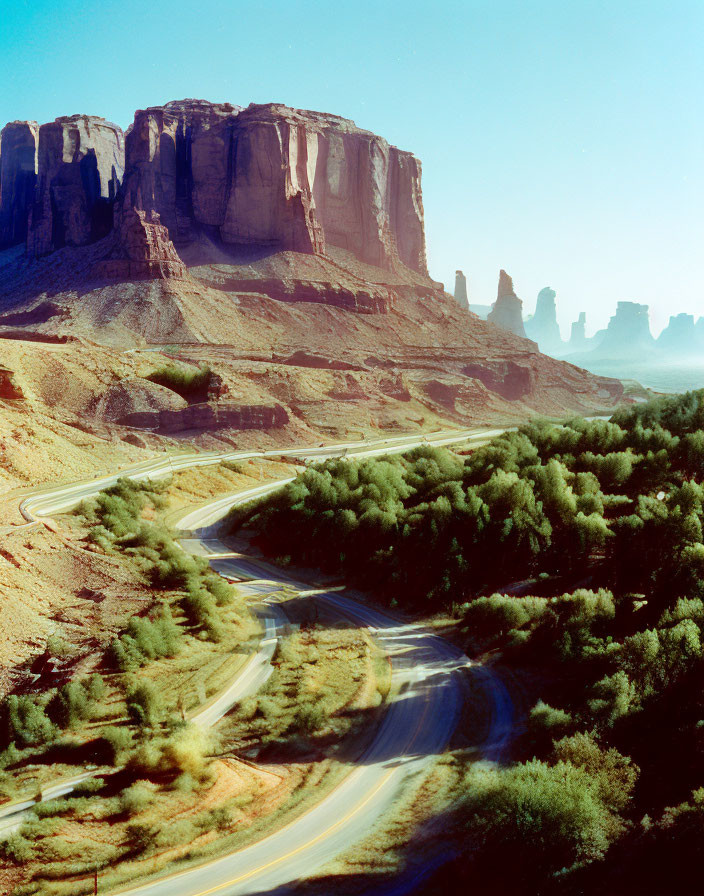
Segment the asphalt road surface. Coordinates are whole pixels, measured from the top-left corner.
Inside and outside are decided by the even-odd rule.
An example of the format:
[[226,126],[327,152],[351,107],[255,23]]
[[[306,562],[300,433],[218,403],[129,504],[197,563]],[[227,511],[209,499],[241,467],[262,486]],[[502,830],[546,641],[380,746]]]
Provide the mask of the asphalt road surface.
[[[464,694],[462,676],[470,661],[457,649],[420,626],[404,624],[388,614],[337,591],[315,591],[317,601],[325,601],[330,611],[354,624],[367,628],[390,659],[394,698],[390,700],[370,746],[352,764],[344,780],[316,806],[280,830],[243,849],[191,869],[124,891],[134,896],[232,896],[267,892],[309,875],[361,839],[387,814],[413,779],[427,770],[435,757],[446,749],[458,721]],[[200,708],[193,718],[203,724],[215,724],[243,695],[255,692],[269,676],[276,635],[285,618],[285,598],[311,591],[308,583],[298,582],[265,563],[228,551],[227,547],[207,537],[207,530],[232,507],[283,485],[288,479],[221,497],[182,515],[177,527],[205,534],[182,543],[185,549],[210,556],[213,567],[230,578],[250,580],[253,593],[267,592],[266,609],[270,622],[257,654],[249,660],[228,690]],[[420,444],[443,445],[484,442],[502,430],[471,430],[324,446],[255,452],[193,454],[155,459],[106,477],[36,492],[24,500],[20,509],[28,522],[72,508],[124,476],[137,480],[166,478],[177,470],[248,458],[272,456],[308,460],[333,456],[375,456],[406,451]],[[505,687],[486,668],[478,671],[491,704],[491,722],[483,750],[487,758],[499,758],[511,729],[513,709]]]

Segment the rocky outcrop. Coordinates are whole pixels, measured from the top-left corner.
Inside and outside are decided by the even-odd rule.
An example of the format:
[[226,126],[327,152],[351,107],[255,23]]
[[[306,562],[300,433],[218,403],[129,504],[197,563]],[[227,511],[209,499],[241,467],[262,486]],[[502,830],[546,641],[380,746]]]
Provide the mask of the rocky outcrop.
[[457,270],[456,273],[454,296],[461,308],[469,310],[469,304],[467,290],[467,283],[465,275],[461,270]]
[[22,390],[18,387],[14,380],[13,372],[7,368],[0,365],[0,400],[12,400],[10,401],[22,400],[24,397]]
[[29,255],[42,256],[65,246],[82,246],[101,239],[110,233],[113,225],[113,207],[124,169],[124,135],[119,127],[99,117],[74,114],[43,125],[39,129],[36,188],[28,223],[27,248]]
[[212,431],[218,429],[264,429],[281,428],[289,422],[288,414],[281,405],[241,405],[230,403],[201,403],[178,409],[149,412],[130,413],[117,420],[120,424],[136,428],[153,430],[165,433],[182,432],[188,430],[197,430]]
[[202,233],[227,245],[323,254],[329,245],[346,250],[363,262],[390,269],[399,263],[426,275],[420,163],[412,155],[389,145],[386,141],[337,116],[296,110],[280,105],[251,105],[245,110],[229,105],[186,100],[138,111],[127,139],[123,207],[157,210],[177,247]]
[[481,382],[490,390],[511,401],[519,400],[530,394],[535,387],[536,379],[534,371],[528,366],[519,364],[509,360],[488,360],[480,364],[476,363],[467,365],[462,368],[462,373]]
[[487,320],[497,326],[510,331],[518,336],[526,337],[522,314],[522,301],[515,295],[512,279],[505,271],[500,270],[497,298],[488,316]]
[[690,355],[700,355],[704,350],[704,318],[700,318],[696,325],[694,315],[682,313],[670,317],[669,323],[657,339],[657,348],[675,358]]
[[596,350],[599,354],[617,357],[625,355],[638,355],[642,352],[651,350],[656,346],[649,327],[649,310],[647,305],[626,301],[620,301],[617,305],[616,313],[611,318],[605,333]]
[[549,287],[545,287],[538,294],[535,314],[525,324],[526,335],[537,343],[541,351],[547,354],[559,354],[563,348],[563,344],[557,319],[555,298],[557,293]]
[[571,332],[568,347],[571,352],[585,351],[588,345],[588,340],[586,336],[586,312],[581,311],[577,320],[571,324]]
[[176,411],[187,407],[187,401],[168,388],[138,377],[122,379],[113,384],[103,393],[95,398],[88,407],[87,414],[108,422],[114,422],[136,414],[149,414],[164,411]]
[[94,268],[95,276],[102,279],[139,280],[144,279],[184,279],[187,275],[187,270],[177,253],[165,227],[161,224],[159,215],[155,212],[132,209],[127,209],[119,214],[109,251],[106,257],[99,261]]
[[397,297],[393,289],[369,283],[362,285],[352,283],[345,285],[338,282],[318,282],[310,280],[269,279],[263,278],[245,280],[238,277],[234,278],[220,277],[220,287],[225,290],[230,289],[240,295],[265,295],[279,301],[320,303],[358,312],[379,314],[389,312],[393,306]]
[[0,249],[26,242],[27,235],[29,212],[34,196],[37,170],[37,151],[39,127],[35,121],[16,121],[8,124],[3,128],[0,137]]

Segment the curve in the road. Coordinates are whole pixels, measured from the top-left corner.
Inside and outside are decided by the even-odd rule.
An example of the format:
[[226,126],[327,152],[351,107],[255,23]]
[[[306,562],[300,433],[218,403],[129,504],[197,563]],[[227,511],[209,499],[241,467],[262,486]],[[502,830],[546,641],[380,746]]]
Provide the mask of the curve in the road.
[[[230,855],[126,891],[135,896],[239,896],[272,889],[306,876],[370,832],[371,827],[387,812],[411,778],[446,748],[458,719],[463,695],[459,673],[469,662],[456,648],[420,627],[399,622],[388,615],[335,592],[315,595],[340,615],[370,629],[391,660],[393,686],[400,696],[389,704],[372,743],[344,780],[313,809],[264,839]],[[337,456],[375,456],[406,451],[420,444],[446,445],[462,442],[479,442],[498,434],[500,430],[471,431],[419,436],[312,448],[202,455],[195,454],[146,462],[108,477],[42,491],[24,500],[21,511],[28,521],[69,509],[125,476],[136,480],[165,478],[177,470],[251,457],[281,456],[309,459]],[[181,518],[179,528],[206,531],[235,504],[282,486],[283,481],[219,498]],[[495,680],[488,689],[494,710],[490,738],[501,745],[504,731],[511,727],[511,705],[500,685]],[[254,579],[250,559],[230,557],[227,575]],[[226,711],[227,701],[202,708],[210,725]],[[290,586],[291,578],[269,567],[266,585]],[[249,662],[241,672],[250,674],[257,688],[266,672],[248,670]]]

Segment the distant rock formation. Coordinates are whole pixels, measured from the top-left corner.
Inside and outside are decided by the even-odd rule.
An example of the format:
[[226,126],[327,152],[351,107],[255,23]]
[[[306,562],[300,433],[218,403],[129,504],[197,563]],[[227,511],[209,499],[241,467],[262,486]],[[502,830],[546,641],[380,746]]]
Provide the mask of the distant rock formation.
[[123,174],[125,153],[123,132],[118,126],[96,116],[74,115],[60,118],[39,128],[36,188],[29,215],[27,239],[27,254],[38,256],[45,255],[63,246],[82,246],[103,238],[111,231],[113,223],[113,206]]
[[568,347],[570,351],[583,351],[587,349],[588,345],[588,340],[586,336],[586,312],[581,311],[577,320],[571,324],[571,332]]
[[526,337],[522,314],[522,302],[515,294],[511,277],[502,269],[499,276],[497,298],[487,319],[490,322],[519,336]]
[[465,309],[469,309],[469,304],[467,290],[467,283],[465,275],[461,270],[457,270],[456,273],[454,296],[460,306]]
[[669,323],[657,339],[657,348],[662,351],[675,356],[701,355],[704,350],[704,318],[700,318],[696,325],[693,314],[681,313],[670,317]]
[[107,256],[96,264],[94,272],[97,277],[108,279],[162,279],[183,278],[187,276],[187,270],[177,253],[166,228],[161,224],[157,212],[129,209],[119,214],[113,234],[111,247]]
[[557,319],[555,298],[557,293],[549,287],[545,287],[538,294],[535,314],[525,324],[526,335],[537,343],[541,351],[548,354],[559,354],[563,349],[563,344]]
[[649,309],[647,305],[626,301],[620,301],[617,305],[616,313],[611,318],[603,338],[595,350],[601,355],[607,355],[615,357],[638,354],[654,349],[655,342],[650,331],[649,322]]
[[6,124],[0,135],[0,249],[26,242],[30,206],[33,200],[36,183],[37,168],[38,124],[34,121],[17,121]]

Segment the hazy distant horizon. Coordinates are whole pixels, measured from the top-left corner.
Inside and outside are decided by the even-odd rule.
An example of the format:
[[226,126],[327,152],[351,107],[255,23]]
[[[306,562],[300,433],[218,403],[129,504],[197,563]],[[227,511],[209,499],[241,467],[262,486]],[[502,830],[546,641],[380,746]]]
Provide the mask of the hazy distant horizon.
[[493,302],[500,267],[510,272],[527,313],[533,312],[538,291],[547,284],[557,291],[558,313],[564,337],[579,311],[586,310],[589,333],[605,326],[619,299],[648,303],[655,334],[673,312],[704,312],[704,294],[698,261],[704,242],[701,85],[704,81],[704,4],[699,0],[603,2],[448,0],[399,4],[360,0],[349,6],[304,0],[292,4],[278,0],[257,7],[227,0],[203,0],[195,6],[182,0],[155,0],[146,7],[137,0],[105,0],[100,4],[36,0],[32,4],[4,3],[0,45],[6,78],[0,100],[0,124],[25,117],[42,122],[77,112],[101,115],[125,126],[135,109],[189,96],[244,105],[272,101],[343,115],[421,158],[430,274],[452,291],[457,267],[467,274],[472,303]]

